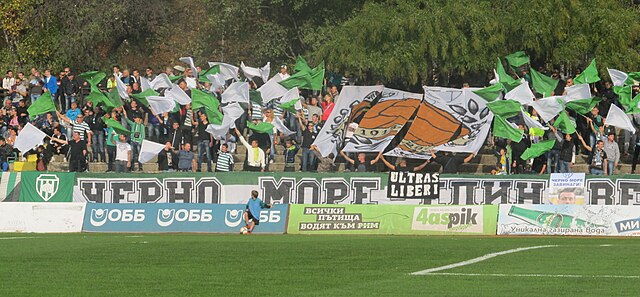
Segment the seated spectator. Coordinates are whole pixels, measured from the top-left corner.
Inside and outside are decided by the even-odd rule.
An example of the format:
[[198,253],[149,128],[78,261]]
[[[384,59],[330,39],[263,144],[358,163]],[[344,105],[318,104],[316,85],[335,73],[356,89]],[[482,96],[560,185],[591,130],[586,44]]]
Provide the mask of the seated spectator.
[[66,156],[68,148],[68,144],[54,140],[55,139],[66,141],[67,139],[66,135],[62,133],[61,129],[62,128],[58,126],[53,128],[53,133],[49,142],[52,153],[52,154]]

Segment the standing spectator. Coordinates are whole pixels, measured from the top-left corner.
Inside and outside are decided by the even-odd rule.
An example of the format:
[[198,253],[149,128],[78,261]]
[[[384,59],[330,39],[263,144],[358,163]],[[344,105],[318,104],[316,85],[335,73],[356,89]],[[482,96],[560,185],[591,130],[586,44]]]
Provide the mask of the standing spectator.
[[64,97],[65,101],[65,106],[71,106],[71,102],[76,102],[78,94],[80,90],[80,85],[75,77],[74,73],[69,73],[67,77],[64,78],[61,84]]
[[178,167],[179,171],[184,172],[190,172],[194,171],[195,173],[196,163],[195,155],[191,150],[191,144],[189,143],[185,143],[182,150],[179,151],[178,156]]
[[326,122],[328,119],[332,111],[335,106],[335,104],[333,101],[333,97],[328,94],[324,96],[324,100],[322,103],[322,116],[321,118],[322,122]]
[[290,77],[290,76],[287,72],[287,66],[284,64],[283,63],[280,67],[280,72],[277,74],[279,75],[281,80],[284,80]]
[[[277,145],[277,137],[275,137],[277,130],[274,125],[274,128],[270,131],[266,133],[268,135],[270,142],[270,146],[268,150],[269,152],[269,163],[273,163],[275,158],[275,145]],[[274,114],[272,109],[266,109],[264,115],[264,121],[268,123],[273,124],[274,118]]]
[[18,116],[18,120],[20,124],[24,126],[29,120],[29,117],[28,108],[26,105],[25,100],[21,100],[18,102],[18,106],[16,109],[16,113]]
[[199,116],[200,120],[197,127],[198,133],[198,142],[197,147],[198,157],[197,168],[197,172],[201,172],[203,159],[206,157],[207,167],[207,172],[212,172],[212,165],[211,150],[210,150],[213,145],[213,138],[211,134],[206,131],[209,124],[206,114],[200,112]]
[[194,116],[193,110],[191,110],[191,104],[187,104],[184,109],[181,109],[181,121],[182,125],[181,126],[183,139],[183,143],[192,143],[193,138],[193,134]]
[[179,122],[173,122],[167,138],[167,139],[164,140],[167,141],[171,142],[171,146],[174,148],[180,148],[184,144],[183,140],[182,131]]
[[60,143],[69,145],[69,172],[82,172],[86,171],[87,166],[86,159],[88,151],[87,150],[87,143],[80,138],[80,134],[77,132],[73,132],[71,141],[62,140],[62,139],[51,138],[52,140]]
[[323,157],[316,145],[312,145],[311,148],[316,157],[319,161],[317,172],[321,173],[332,172],[334,171],[336,167],[334,163],[334,154],[332,153],[325,157]]
[[302,130],[302,141],[301,145],[302,149],[302,171],[304,172],[311,171],[314,166],[315,160],[315,155],[311,149],[311,146],[315,140],[317,135],[315,132],[314,125],[311,121],[303,120],[301,115],[297,115],[300,126]]
[[283,153],[285,161],[285,165],[284,170],[286,172],[292,172],[296,171],[295,168],[295,159],[297,154],[299,150],[299,148],[295,143],[294,145],[293,140],[289,139],[288,139],[286,140],[285,141],[285,149]]
[[89,121],[92,134],[92,138],[91,142],[92,146],[92,162],[107,162],[105,154],[105,132],[106,126],[103,119],[104,113],[100,107],[96,107],[92,113],[91,117],[87,119]]
[[152,81],[156,78],[156,76],[153,72],[153,69],[151,67],[147,67],[145,70],[145,75],[144,77],[151,82]]
[[16,78],[15,82],[17,83],[13,86],[12,92],[13,96],[13,102],[18,102],[26,99],[27,97],[27,89],[25,85],[23,84],[23,80],[20,78]]
[[[106,141],[107,163],[107,172],[113,172],[115,167],[116,143],[117,134],[113,128],[112,127],[108,127],[106,137]],[[108,113],[106,117],[110,117]]]
[[239,130],[236,127],[235,131],[239,139],[244,146],[247,150],[247,170],[256,172],[259,171],[264,172],[266,165],[265,157],[265,153],[258,145],[258,140],[255,139],[251,141],[251,144],[248,143],[241,134]]
[[436,154],[432,152],[431,155],[432,156],[431,160],[441,165],[443,169],[442,173],[459,173],[461,165],[470,162],[475,155],[472,153],[466,157],[466,158],[460,155],[449,152],[445,152],[441,155],[440,153]]
[[110,92],[112,89],[117,88],[116,76],[113,75],[109,77],[107,81],[107,85],[106,87],[108,92]]
[[8,158],[13,157],[13,149],[12,145],[8,144],[7,143],[5,139],[6,138],[0,137],[0,170],[4,172],[8,171]]
[[582,144],[585,149],[590,152],[589,163],[590,173],[594,175],[607,175],[607,168],[608,170],[607,161],[608,157],[604,149],[604,143],[602,140],[598,140],[597,139],[595,149],[587,145],[582,137],[578,134],[578,138]]
[[[525,173],[524,167],[525,163],[520,157],[524,152],[530,145],[530,141],[527,133],[524,133],[523,138],[518,142],[511,142],[512,154],[512,166],[515,174],[521,174]],[[525,130],[524,125],[520,124],[517,127],[521,130]]]
[[311,97],[309,101],[309,104],[304,104],[303,102],[304,109],[305,107],[308,111],[307,118],[308,122],[313,120],[313,115],[315,115],[320,119],[323,114],[323,113],[322,109],[318,106],[318,101],[316,97]]
[[[56,95],[58,91],[58,84],[57,80],[55,76],[51,75],[51,71],[52,70],[49,69],[45,70],[44,85],[43,91],[46,92],[48,91],[51,95],[52,99],[56,98]],[[61,105],[60,103],[59,106]]]
[[171,142],[167,141],[164,148],[160,152],[157,159],[158,165],[158,169],[163,172],[172,172],[177,170],[179,161],[178,156],[175,151],[171,145]]
[[43,94],[44,80],[41,76],[39,72],[35,69],[33,75],[30,79],[29,84],[29,91],[31,102],[32,103],[33,103]]
[[558,164],[558,173],[572,173],[572,168],[575,163],[576,149],[572,139],[572,135],[567,133],[564,137],[564,139],[561,143],[560,148]]
[[216,172],[228,172],[232,171],[234,162],[233,156],[228,152],[228,144],[224,143],[220,145],[220,152],[218,152],[218,156],[216,164]]
[[604,143],[604,147],[603,148],[607,156],[607,172],[610,176],[615,174],[615,169],[618,165],[620,158],[620,151],[618,143],[615,140],[615,132],[608,132],[607,139]]
[[130,167],[131,169],[131,156],[132,158],[131,149],[131,145],[126,142],[126,136],[121,134],[115,142],[116,151],[115,158],[115,173],[122,173],[127,172]]
[[379,160],[380,155],[374,159],[367,162],[365,153],[359,153],[357,154],[357,158],[356,160],[352,159],[346,154],[342,151],[340,151],[340,154],[344,157],[346,161],[354,165],[356,173],[357,172],[368,172],[373,171],[371,167],[373,165]]
[[129,70],[128,69],[124,69],[122,72],[122,74],[120,77],[121,80],[125,85],[132,86],[133,83],[131,79]]
[[3,99],[9,99],[12,94],[12,88],[15,84],[15,79],[13,76],[13,72],[12,70],[8,70],[5,76],[2,81],[2,89],[8,90],[5,94],[5,98]]
[[604,133],[604,122],[603,117],[599,115],[599,111],[598,107],[594,107],[591,112],[586,119],[587,124],[589,127],[589,145],[592,149],[595,145],[597,140],[601,140]]
[[131,77],[130,84],[133,88],[134,83],[137,84],[139,85],[137,86],[141,86],[141,77],[138,69],[133,69],[132,74],[133,74]]
[[[127,121],[130,127],[131,135],[131,141],[133,160],[138,160],[138,157],[142,143],[145,138],[145,133],[146,129],[142,119],[139,114],[134,114],[134,120],[132,121],[127,118]],[[142,171],[143,167],[142,163],[138,162],[138,171]],[[134,167],[133,163],[137,161],[133,161],[131,164],[131,171],[134,171]],[[127,116],[127,112],[125,112],[125,117]]]

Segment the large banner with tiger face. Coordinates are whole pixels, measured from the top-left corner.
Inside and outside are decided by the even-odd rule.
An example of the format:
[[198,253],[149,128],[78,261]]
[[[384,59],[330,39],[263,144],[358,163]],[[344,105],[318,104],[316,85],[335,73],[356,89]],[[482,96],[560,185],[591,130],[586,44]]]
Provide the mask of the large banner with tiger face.
[[343,151],[348,152],[379,152],[385,149],[416,112],[422,100],[422,94],[411,93],[393,89],[385,88],[381,97],[376,104],[371,107],[357,123],[358,125],[354,132],[353,136],[345,140],[346,144]]
[[471,88],[461,89],[434,87],[425,87],[425,96],[407,133],[398,145],[384,155],[424,159],[431,159],[431,151],[443,151],[476,153],[482,146],[487,137],[493,115],[486,106],[486,101],[473,93]]

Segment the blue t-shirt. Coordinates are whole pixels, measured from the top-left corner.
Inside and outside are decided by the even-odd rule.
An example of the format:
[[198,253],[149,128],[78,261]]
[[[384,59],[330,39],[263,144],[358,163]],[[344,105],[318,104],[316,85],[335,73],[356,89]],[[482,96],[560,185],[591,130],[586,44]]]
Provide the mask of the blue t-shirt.
[[249,198],[249,200],[247,203],[246,207],[250,212],[255,219],[259,221],[260,215],[260,213],[261,209],[268,208],[267,204],[264,203],[261,199],[257,198],[253,199],[254,198]]

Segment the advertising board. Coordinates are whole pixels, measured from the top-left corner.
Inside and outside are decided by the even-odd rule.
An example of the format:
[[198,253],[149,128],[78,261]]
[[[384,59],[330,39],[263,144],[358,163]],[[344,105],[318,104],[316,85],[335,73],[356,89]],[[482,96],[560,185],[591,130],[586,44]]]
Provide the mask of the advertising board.
[[20,203],[0,203],[0,232],[22,232],[45,233],[56,233],[81,232],[85,210],[85,203],[62,202],[58,203],[37,203],[24,202]]

